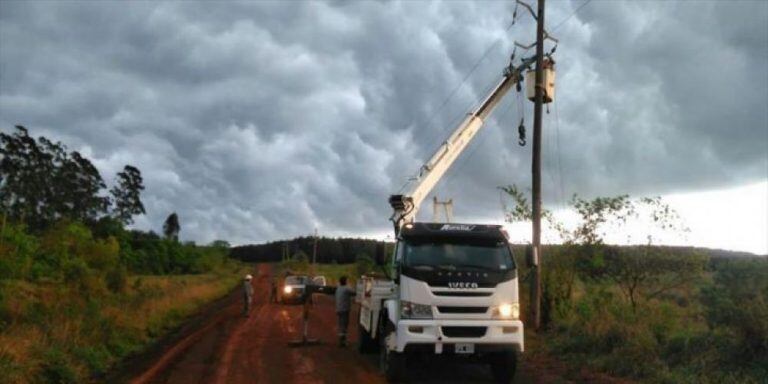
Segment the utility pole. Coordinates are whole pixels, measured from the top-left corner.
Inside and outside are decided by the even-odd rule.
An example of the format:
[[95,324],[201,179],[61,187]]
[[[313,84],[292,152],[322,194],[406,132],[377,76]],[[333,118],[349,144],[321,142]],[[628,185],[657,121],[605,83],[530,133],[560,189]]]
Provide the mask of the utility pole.
[[314,236],[313,252],[312,263],[313,265],[316,264],[317,249],[318,243],[318,231],[315,227]]
[[530,305],[531,311],[531,319],[534,330],[539,330],[541,323],[541,246],[540,242],[541,228],[541,166],[542,108],[544,93],[543,62],[544,50],[545,0],[538,0],[537,21],[536,54],[535,84],[534,119],[532,161],[532,213],[533,217],[532,230],[533,254],[533,277],[530,289],[531,301]]

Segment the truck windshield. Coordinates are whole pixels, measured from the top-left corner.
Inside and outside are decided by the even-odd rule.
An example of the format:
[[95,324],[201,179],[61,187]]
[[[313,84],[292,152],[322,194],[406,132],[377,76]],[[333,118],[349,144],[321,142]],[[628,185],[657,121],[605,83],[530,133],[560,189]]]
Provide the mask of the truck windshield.
[[306,284],[306,279],[308,278],[301,276],[289,276],[285,278],[285,284],[301,285]]
[[465,244],[430,242],[402,242],[401,247],[402,262],[404,266],[422,270],[484,270],[503,271],[515,268],[511,253],[507,244],[503,242],[492,244]]

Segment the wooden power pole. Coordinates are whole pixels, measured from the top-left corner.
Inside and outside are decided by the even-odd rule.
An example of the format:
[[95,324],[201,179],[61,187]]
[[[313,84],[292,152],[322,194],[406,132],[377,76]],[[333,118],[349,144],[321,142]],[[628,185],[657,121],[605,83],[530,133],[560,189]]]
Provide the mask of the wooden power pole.
[[313,265],[316,264],[316,260],[318,243],[318,232],[317,228],[315,228],[314,235],[313,252],[312,263]]
[[531,320],[534,329],[538,330],[541,325],[541,272],[540,268],[541,262],[541,213],[542,209],[541,186],[541,172],[542,112],[542,107],[544,95],[544,78],[543,73],[545,9],[545,0],[538,0],[537,18],[536,53],[535,84],[534,116],[532,166],[532,214],[533,272],[530,289],[531,299]]

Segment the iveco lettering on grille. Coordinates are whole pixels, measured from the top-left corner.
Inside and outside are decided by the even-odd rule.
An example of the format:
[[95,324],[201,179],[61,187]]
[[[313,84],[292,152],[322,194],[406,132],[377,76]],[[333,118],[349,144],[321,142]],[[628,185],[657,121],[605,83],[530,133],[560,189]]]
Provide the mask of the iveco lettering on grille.
[[471,231],[477,226],[473,225],[451,224],[446,224],[441,227],[441,230],[446,231]]
[[451,288],[469,288],[474,289],[478,288],[478,283],[474,282],[448,282],[448,287]]

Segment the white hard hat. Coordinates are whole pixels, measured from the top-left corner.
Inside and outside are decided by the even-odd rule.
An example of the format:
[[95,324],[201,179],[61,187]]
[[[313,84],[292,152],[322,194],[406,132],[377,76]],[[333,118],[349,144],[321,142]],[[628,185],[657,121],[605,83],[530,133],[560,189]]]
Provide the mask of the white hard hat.
[[250,280],[252,279],[252,275],[248,274],[245,276],[245,280]]

